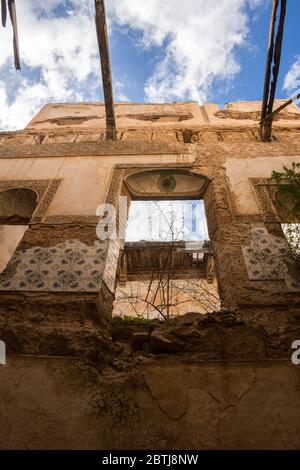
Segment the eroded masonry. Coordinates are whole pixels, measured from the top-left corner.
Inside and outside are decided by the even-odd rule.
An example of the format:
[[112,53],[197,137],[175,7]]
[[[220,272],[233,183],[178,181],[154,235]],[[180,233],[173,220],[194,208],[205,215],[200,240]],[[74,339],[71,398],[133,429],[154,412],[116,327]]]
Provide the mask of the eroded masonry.
[[[281,224],[291,223],[280,206],[271,173],[300,161],[300,110],[294,103],[274,118],[272,142],[261,142],[258,133],[261,102],[229,103],[225,110],[209,103],[201,106],[194,102],[169,104],[115,104],[118,138],[113,141],[105,140],[105,107],[96,103],[74,104],[53,104],[45,106],[24,130],[0,134],[0,339],[6,343],[7,364],[0,367],[0,447],[4,449],[133,449],[199,449],[300,448],[300,367],[292,364],[292,343],[300,338],[300,276],[289,255],[290,249]],[[126,243],[124,238],[99,239],[99,230],[105,230],[105,214],[99,212],[99,205],[107,203],[116,208],[118,231],[121,217],[127,219],[128,207],[122,207],[120,196],[126,196],[128,202],[138,200],[204,200],[209,239],[200,249],[186,248],[179,242],[172,246],[172,275],[179,283],[187,279],[199,280],[215,293],[216,302],[198,312],[192,301],[184,311],[178,309],[163,322],[159,317],[145,322],[112,317],[117,287],[152,275],[154,262],[161,272],[167,252],[158,245]]]

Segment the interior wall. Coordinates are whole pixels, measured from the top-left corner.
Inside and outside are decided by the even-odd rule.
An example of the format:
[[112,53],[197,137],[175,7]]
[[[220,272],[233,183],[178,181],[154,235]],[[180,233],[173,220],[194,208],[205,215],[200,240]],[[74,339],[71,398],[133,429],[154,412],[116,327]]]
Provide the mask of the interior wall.
[[[181,156],[173,155],[155,156],[147,157],[142,155],[138,156],[133,155],[128,157],[120,156],[94,157],[77,157],[14,159],[0,160],[0,167],[1,181],[20,180],[62,179],[61,183],[55,196],[49,207],[48,215],[95,215],[98,205],[105,201],[106,196],[112,175],[114,166],[120,164],[138,164],[142,161],[155,164],[163,163],[168,164],[183,162]],[[274,157],[247,159],[227,158],[225,162],[226,171],[239,214],[256,214],[260,212],[250,184],[249,178],[270,178],[273,169],[279,171],[286,165],[296,162],[300,162],[300,157]],[[187,155],[187,164],[189,159]]]
[[47,216],[95,216],[98,205],[105,202],[107,194],[115,166],[126,163],[131,164],[139,164],[143,161],[147,161],[150,164],[176,164],[190,161],[190,156],[172,155],[155,155],[147,156],[142,154],[140,155],[128,155],[125,159],[123,155],[116,155],[80,157],[24,158],[26,159],[18,158],[0,159],[0,169],[1,181],[26,180],[61,180],[59,187],[52,201],[51,201],[47,212]]
[[253,188],[251,182],[251,178],[271,178],[272,171],[282,171],[284,166],[290,167],[294,161],[300,163],[300,156],[272,156],[270,157],[246,158],[245,159],[229,158],[226,160],[225,165],[227,175],[233,195],[237,212],[240,214],[257,214],[261,212],[253,192]]
[[23,236],[28,228],[28,226],[6,225],[0,225],[0,273],[2,272],[11,258]]
[[[205,279],[178,279],[174,280],[170,280],[171,290],[171,301],[173,305],[170,309],[170,317],[174,316],[183,315],[190,312],[196,312],[202,314],[210,312],[218,311],[220,307],[220,300],[218,294],[218,288],[216,280],[212,283],[208,283]],[[154,307],[163,305],[165,301],[159,291],[154,301],[154,295],[158,284],[156,280],[151,282],[150,278],[139,281],[129,281],[124,285],[118,284],[116,292],[116,298],[114,304],[113,316],[120,317],[128,316],[135,317],[139,315],[143,318],[148,319],[158,318],[162,321],[163,317]],[[165,283],[163,289],[165,295],[167,288]],[[144,302],[146,298],[150,301],[151,305]],[[151,285],[150,296],[148,293],[149,285]],[[165,313],[166,309],[162,311]]]
[[[116,142],[99,141],[104,129],[104,107],[85,105],[48,105],[25,131],[0,134],[0,181],[29,181],[59,183],[40,201],[45,210],[24,234],[18,250],[22,255],[22,264],[12,266],[8,277],[0,281],[0,333],[7,346],[8,358],[6,366],[0,368],[0,448],[7,449],[286,449],[300,448],[299,368],[291,364],[291,343],[299,338],[299,286],[288,284],[283,260],[286,256],[286,246],[267,230],[268,213],[259,206],[248,180],[255,177],[268,178],[273,170],[300,159],[299,115],[294,107],[274,123],[274,141],[261,143],[257,137],[259,103],[230,104],[224,111],[215,105],[117,105],[119,129]],[[131,168],[156,165],[181,167],[191,165],[211,181],[204,196],[209,233],[212,240],[222,307],[220,314],[187,318],[172,327],[168,322],[150,332],[133,329],[132,337],[127,325],[109,321],[112,307],[117,244],[100,243],[96,234],[95,210],[100,202],[114,203],[121,189],[122,170],[114,171],[115,164]],[[185,114],[189,108],[194,119],[161,124],[143,119],[146,113]],[[141,348],[132,354],[134,340],[146,337],[154,353],[143,355]],[[185,130],[189,133],[191,143],[182,144]],[[84,117],[82,127],[74,117]],[[132,112],[143,116],[120,116]],[[92,117],[94,112],[101,114],[101,119]],[[265,247],[271,247],[270,253],[266,255]],[[252,269],[257,261],[260,269]],[[38,261],[32,270],[33,259]]]

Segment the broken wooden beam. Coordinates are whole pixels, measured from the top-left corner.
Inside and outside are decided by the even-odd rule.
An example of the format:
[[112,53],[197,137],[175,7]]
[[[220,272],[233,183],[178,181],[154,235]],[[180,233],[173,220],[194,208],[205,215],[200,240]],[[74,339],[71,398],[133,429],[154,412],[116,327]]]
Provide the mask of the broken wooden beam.
[[[262,141],[270,141],[272,136],[273,108],[280,66],[282,46],[287,0],[273,0],[272,5],[271,21],[270,26],[269,41],[267,57],[265,77],[261,116],[260,136]],[[280,12],[278,26],[277,25],[277,13],[279,5],[280,3]],[[275,33],[276,25],[277,27],[276,38],[275,37]]]
[[104,0],[95,0],[95,17],[97,36],[100,56],[102,75],[103,88],[106,116],[106,139],[111,140],[116,139],[116,126],[113,95],[112,80],[110,57],[109,48]]
[[273,111],[268,115],[266,117],[264,120],[265,121],[269,120],[274,118],[274,116],[281,112],[284,109],[299,99],[300,99],[300,93],[298,93],[285,102],[283,104]]
[[1,8],[2,26],[6,28],[7,14],[7,8],[8,8],[11,21],[13,30],[13,40],[14,60],[16,70],[21,70],[20,57],[19,48],[18,35],[17,20],[15,0],[1,0]]

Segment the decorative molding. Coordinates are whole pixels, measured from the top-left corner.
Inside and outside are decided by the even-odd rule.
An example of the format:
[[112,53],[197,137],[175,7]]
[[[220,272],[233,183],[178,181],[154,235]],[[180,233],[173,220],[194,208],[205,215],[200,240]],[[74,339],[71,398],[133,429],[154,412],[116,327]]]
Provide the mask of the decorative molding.
[[0,193],[8,190],[15,189],[23,188],[33,190],[37,195],[37,206],[32,216],[30,223],[37,223],[41,222],[46,213],[51,202],[52,201],[62,180],[59,179],[55,180],[16,180],[0,181]]
[[106,200],[106,204],[110,204],[117,208],[118,205],[118,199],[121,193],[123,181],[124,179],[124,173],[125,173],[124,169],[117,167],[116,166],[114,170],[113,171],[111,182],[108,192]]
[[0,181],[0,192],[2,192],[13,189],[19,189],[23,188],[32,190],[36,192],[38,200],[38,204],[39,203],[49,185],[51,181],[52,180],[11,180],[3,181],[4,180]]
[[168,168],[166,166],[162,169],[148,169],[136,171],[132,171],[127,177],[126,175],[125,183],[130,192],[134,197],[139,198],[147,197],[150,198],[182,198],[189,199],[198,198],[202,198],[206,190],[209,181],[207,177],[187,169]]
[[101,218],[101,217],[94,215],[96,216],[88,215],[90,216],[74,215],[55,215],[51,216],[47,216],[43,219],[43,223],[46,224],[53,225],[66,224],[75,225],[73,224],[79,225],[83,224],[84,225],[97,225]]
[[61,183],[61,179],[57,179],[51,181],[48,187],[44,193],[42,198],[35,211],[32,218],[31,223],[36,223],[41,222],[46,215],[48,208],[56,193]]
[[[134,155],[141,155],[141,147],[140,142],[132,140],[117,140],[115,141],[107,141],[69,142],[60,143],[25,145],[0,145],[0,159],[40,158],[77,157],[90,156],[107,158],[107,156]],[[143,141],[143,155],[176,155],[186,153],[186,147],[176,142],[169,143],[163,140],[151,140]]]
[[263,213],[262,216],[263,221],[268,222],[280,222],[276,209],[273,203],[276,191],[276,187],[275,183],[268,178],[251,178],[252,185],[254,189],[254,193],[257,201]]

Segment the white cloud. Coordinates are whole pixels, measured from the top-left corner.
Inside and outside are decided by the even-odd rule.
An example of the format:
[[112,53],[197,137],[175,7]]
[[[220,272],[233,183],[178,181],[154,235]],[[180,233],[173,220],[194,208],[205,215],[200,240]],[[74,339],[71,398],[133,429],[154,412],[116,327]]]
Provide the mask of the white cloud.
[[[253,9],[265,4],[264,0],[106,0],[106,6],[109,13],[110,26],[116,23],[142,31],[142,40],[138,47],[147,48],[162,46],[152,74],[145,85],[145,93],[147,101],[164,101],[189,99],[203,101],[207,99],[213,83],[218,79],[227,82],[239,72],[239,63],[235,52],[237,48],[247,44],[249,12],[246,7]],[[12,39],[10,25],[6,30],[0,27],[0,128],[5,130],[25,127],[32,117],[45,103],[53,101],[69,101],[98,100],[101,88],[99,58],[94,23],[94,0],[71,0],[67,2],[60,0],[17,0],[17,10],[22,68],[21,73],[13,71]],[[127,101],[126,88],[123,83],[126,78],[113,76],[116,99]]]
[[60,0],[48,0],[44,3],[37,0],[18,0],[17,5],[17,12],[22,72],[13,72],[13,60],[11,28],[0,30],[1,39],[0,56],[0,100],[1,104],[0,125],[1,129],[12,129],[24,127],[41,106],[50,101],[79,101],[88,98],[100,99],[96,94],[96,89],[100,84],[100,67],[94,22],[92,11],[92,0],[85,2],[75,0],[71,1],[67,12],[60,14],[58,7],[62,8],[67,3]]
[[124,83],[123,83],[118,80],[114,80],[113,85],[113,89],[114,97],[115,101],[124,102],[128,102],[130,101],[127,95],[126,94],[126,87]]
[[292,91],[296,89],[300,88],[300,56],[298,56],[296,60],[286,75],[284,80],[284,84],[283,88],[288,91]]
[[262,6],[267,7],[270,2],[270,0],[248,0],[250,10],[251,9],[256,9],[258,7]]
[[157,102],[161,101],[190,99],[202,102],[208,98],[209,90],[216,79],[228,81],[241,70],[235,54],[235,49],[246,44],[248,29],[248,17],[246,7],[253,9],[265,4],[262,0],[166,0],[162,1],[158,0],[110,0],[108,6],[114,22],[142,31],[142,47],[146,48],[165,45],[165,53],[162,59],[156,64],[154,72],[145,85],[146,100]]

